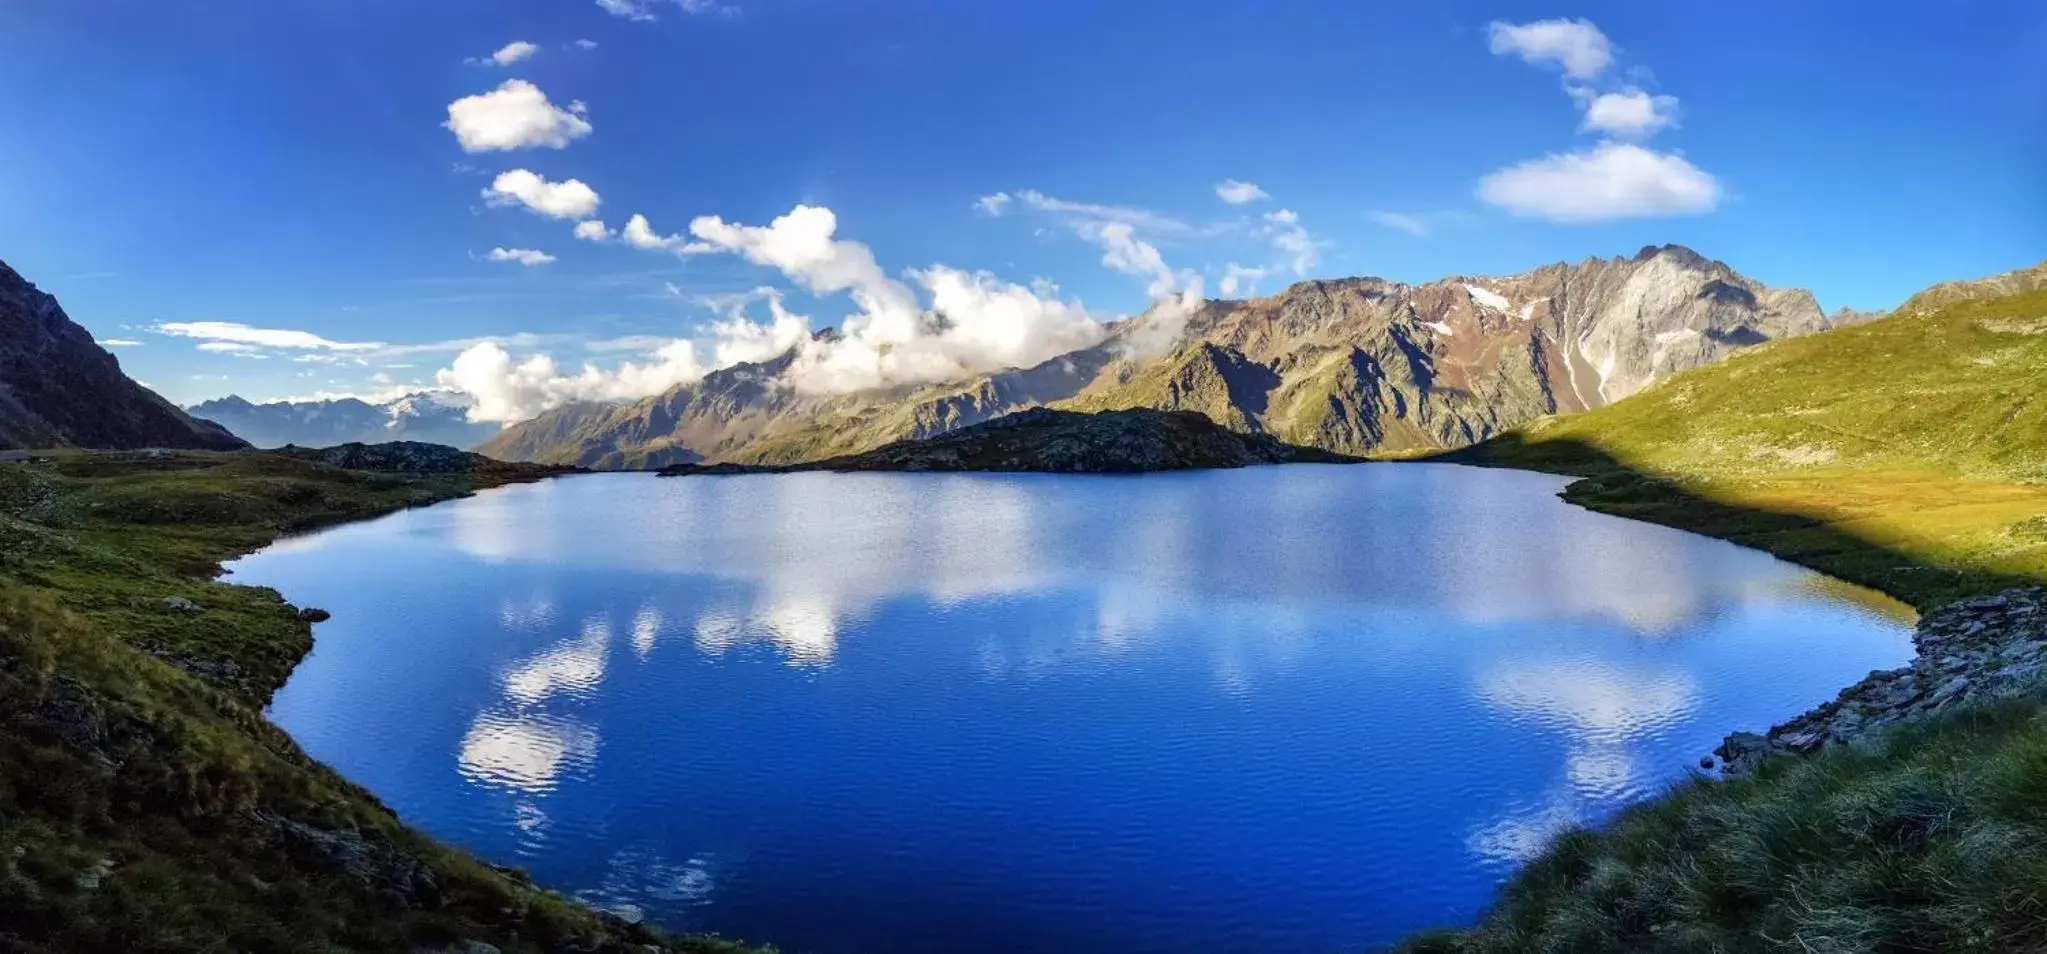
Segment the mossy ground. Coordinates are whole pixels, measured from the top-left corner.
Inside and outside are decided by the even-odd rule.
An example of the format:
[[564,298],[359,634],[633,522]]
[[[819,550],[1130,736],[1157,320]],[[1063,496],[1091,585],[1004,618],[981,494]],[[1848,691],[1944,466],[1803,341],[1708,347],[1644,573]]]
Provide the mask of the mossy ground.
[[[2047,292],[1955,305],[1769,346],[1684,374],[1606,409],[1541,423],[1452,456],[1453,460],[1579,475],[1565,498],[1591,508],[1724,537],[1889,593],[1924,610],[1964,597],[2047,580]],[[1598,829],[1569,832],[1515,878],[1477,927],[1414,938],[1406,947],[1415,952],[1721,951],[1866,952],[2047,950],[2047,691],[1926,720],[1857,748],[1832,748],[1810,758],[1775,760],[1746,780],[1689,782]]]
[[[0,868],[0,951],[407,951],[478,939],[508,950],[638,950],[647,945],[706,951],[740,950],[718,939],[666,940],[542,891],[412,832],[367,793],[312,760],[261,715],[262,707],[310,645],[310,629],[275,591],[215,581],[219,561],[268,542],[277,535],[439,500],[543,472],[511,467],[457,475],[421,476],[344,471],[266,452],[149,454],[63,453],[43,463],[0,465]],[[189,600],[198,610],[174,608],[166,598]]]

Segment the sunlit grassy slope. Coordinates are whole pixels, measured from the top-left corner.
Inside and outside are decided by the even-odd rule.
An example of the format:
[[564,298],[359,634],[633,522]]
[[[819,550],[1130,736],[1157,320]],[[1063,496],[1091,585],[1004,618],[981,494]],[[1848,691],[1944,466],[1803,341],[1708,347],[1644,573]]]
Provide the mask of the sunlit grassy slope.
[[1781,341],[1672,378],[1637,396],[1597,411],[1543,422],[1456,455],[1458,459],[1587,476],[1569,495],[1587,506],[1727,537],[1892,593],[1922,608],[2027,580],[2047,580],[2047,291],[1894,317],[1817,336]]
[[[1926,610],[1959,597],[2047,580],[2047,293],[2032,293],[1905,314],[1863,326],[1771,345],[1680,376],[1606,409],[1530,427],[1456,456],[1463,460],[1585,476],[1566,496],[1586,506],[1726,537],[1889,592]],[[2047,694],[2038,692],[1921,721],[1857,749],[1830,748],[1815,757],[1775,759],[1744,780],[1688,782],[1661,799],[1628,811],[1604,829],[1569,832],[1514,879],[1478,926],[1414,939],[1413,952],[1898,952],[2047,950]]]
[[412,832],[367,793],[312,760],[260,710],[310,645],[309,627],[275,591],[211,580],[220,560],[264,544],[281,531],[301,530],[455,496],[481,486],[534,476],[534,469],[480,463],[465,473],[419,475],[344,470],[268,452],[145,454],[68,453],[43,464],[0,464],[0,951],[401,951],[453,949],[476,940],[510,951],[737,950],[715,938],[667,941],[543,891]]

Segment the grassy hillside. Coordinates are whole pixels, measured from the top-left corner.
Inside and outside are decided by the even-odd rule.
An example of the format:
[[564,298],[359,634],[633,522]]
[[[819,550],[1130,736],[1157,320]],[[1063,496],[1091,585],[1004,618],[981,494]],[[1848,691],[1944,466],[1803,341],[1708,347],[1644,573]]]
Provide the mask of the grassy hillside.
[[1810,338],[1779,342],[1676,377],[1605,409],[1541,422],[1451,458],[1586,476],[1568,497],[1587,506],[1727,537],[1892,593],[1924,609],[1963,596],[2047,578],[2047,290],[1894,317]]
[[498,871],[410,831],[369,794],[313,762],[260,711],[311,643],[309,624],[274,591],[214,581],[219,561],[295,531],[440,500],[493,484],[541,476],[544,469],[484,464],[461,473],[401,474],[347,470],[273,453],[71,453],[33,464],[0,464],[0,767],[0,951],[408,951],[483,941],[511,951],[636,951],[651,943],[705,951],[734,949],[714,940],[670,942],[531,887],[515,872]]
[[[2047,389],[2047,291],[1899,316],[1811,338],[1780,342],[1674,378],[1608,408],[1527,428],[1458,455],[1461,460],[1581,475],[1566,497],[1586,506],[1726,537],[1889,592],[1926,610],[1959,598],[2047,580],[2047,408],[2035,397]],[[1812,757],[1772,760],[1743,780],[1688,782],[1663,799],[1632,809],[1603,830],[1569,832],[1513,880],[1479,926],[1411,940],[1415,952],[1784,951],[2036,951],[2047,947],[2047,693],[2036,692],[1927,719],[1859,748],[1829,748]]]

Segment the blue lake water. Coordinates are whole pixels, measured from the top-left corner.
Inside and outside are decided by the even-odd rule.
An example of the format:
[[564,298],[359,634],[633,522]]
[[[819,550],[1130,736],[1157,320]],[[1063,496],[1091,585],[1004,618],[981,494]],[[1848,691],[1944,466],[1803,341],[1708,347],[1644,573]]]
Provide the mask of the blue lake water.
[[801,951],[1358,951],[1477,915],[1512,868],[1561,825],[1595,821],[1682,778],[1731,729],[1765,727],[1910,654],[1908,626],[1879,599],[1751,550],[1564,505],[1552,476],[1439,465],[1285,466],[1139,477],[823,474],[668,479],[606,474],[516,487],[283,542],[231,565],[235,578],[335,612],[270,713],[313,754],[378,794],[412,824],[590,902],[681,930],[716,931]]

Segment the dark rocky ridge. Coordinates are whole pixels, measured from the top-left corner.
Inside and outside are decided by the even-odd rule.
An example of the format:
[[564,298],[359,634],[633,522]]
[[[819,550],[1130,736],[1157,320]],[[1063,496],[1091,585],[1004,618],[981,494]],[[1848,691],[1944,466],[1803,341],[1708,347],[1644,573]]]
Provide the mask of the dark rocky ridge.
[[1739,732],[1729,735],[1716,751],[1729,774],[1743,774],[1761,760],[1777,755],[1810,753],[1828,745],[1853,744],[1871,732],[1935,712],[1970,703],[2004,697],[2038,687],[2043,670],[2047,670],[2047,588],[2027,587],[1949,604],[1923,617],[1914,631],[1915,657],[1910,666],[1874,673],[1840,692],[1838,697],[1763,733]]
[[96,343],[90,333],[69,318],[53,296],[41,291],[0,261],[0,448],[86,448],[131,449],[151,447],[226,450],[248,446],[219,425],[193,418],[123,373],[116,358]]
[[1352,462],[1352,458],[1322,450],[1285,444],[1267,435],[1242,433],[1221,427],[1199,412],[1138,409],[1090,413],[1034,408],[932,437],[895,442],[868,452],[801,464],[780,466],[688,465],[663,468],[662,476],[799,471],[963,471],[1085,473],[1128,473],[1306,462]]

